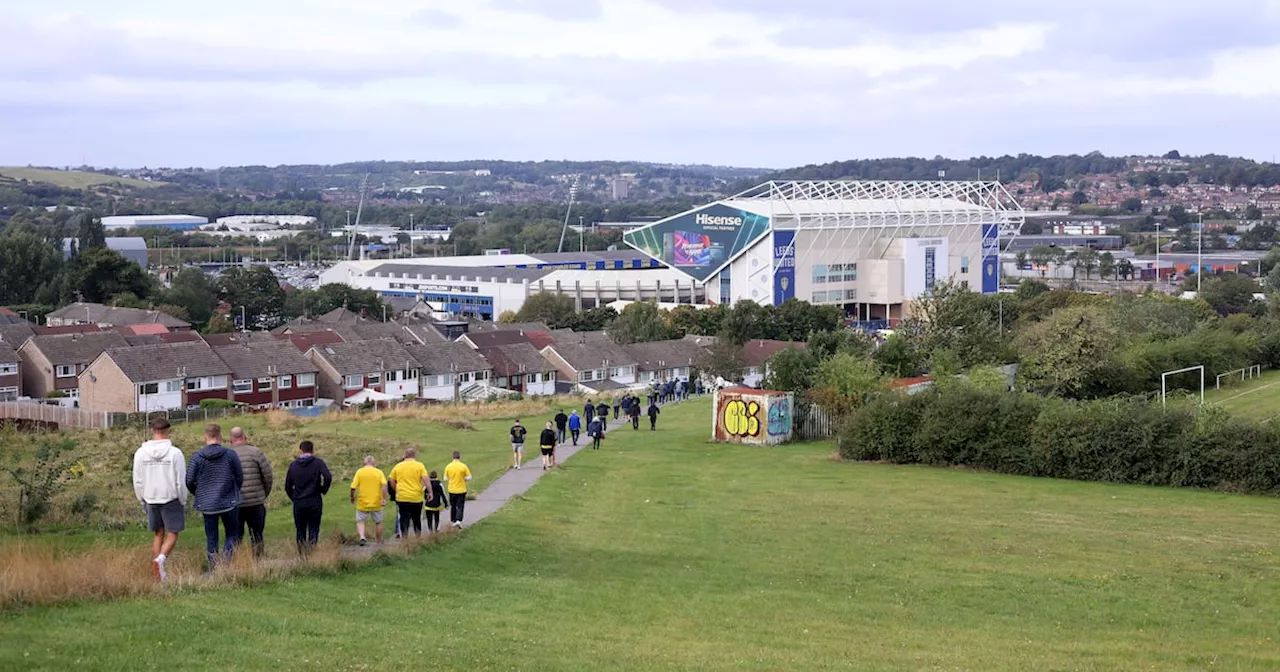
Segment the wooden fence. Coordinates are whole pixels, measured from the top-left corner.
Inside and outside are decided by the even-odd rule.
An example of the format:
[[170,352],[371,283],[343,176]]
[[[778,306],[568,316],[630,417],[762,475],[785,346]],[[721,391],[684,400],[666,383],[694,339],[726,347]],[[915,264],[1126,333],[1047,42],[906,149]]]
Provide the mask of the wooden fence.
[[39,403],[10,401],[0,403],[0,422],[28,423],[50,428],[103,429],[109,427],[109,419],[106,414],[79,409]]

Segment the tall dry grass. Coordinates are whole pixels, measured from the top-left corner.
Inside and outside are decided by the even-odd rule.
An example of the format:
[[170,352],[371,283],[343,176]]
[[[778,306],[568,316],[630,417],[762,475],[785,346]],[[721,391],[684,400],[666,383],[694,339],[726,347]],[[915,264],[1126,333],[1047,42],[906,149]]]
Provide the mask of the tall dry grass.
[[18,543],[0,546],[0,610],[86,601],[103,601],[143,596],[167,596],[183,591],[255,586],[299,576],[336,574],[411,556],[424,548],[444,543],[456,537],[456,530],[446,529],[436,534],[373,547],[355,547],[344,545],[338,536],[326,539],[304,557],[299,557],[291,544],[281,543],[269,547],[263,559],[255,558],[247,547],[242,547],[229,562],[222,562],[211,575],[204,572],[204,553],[198,548],[179,548],[167,562],[168,582],[160,585],[151,577],[151,548],[123,548],[101,545],[81,553],[61,555],[48,546]]
[[325,414],[314,418],[300,418],[286,411],[273,410],[265,414],[267,426],[273,429],[294,429],[313,424],[319,425],[344,423],[373,423],[390,420],[412,420],[441,423],[456,429],[471,429],[473,421],[499,420],[537,416],[551,413],[557,409],[571,410],[581,406],[583,398],[579,396],[561,396],[552,398],[539,397],[515,401],[511,400],[449,403],[414,406],[399,406],[394,408],[363,413],[352,411]]

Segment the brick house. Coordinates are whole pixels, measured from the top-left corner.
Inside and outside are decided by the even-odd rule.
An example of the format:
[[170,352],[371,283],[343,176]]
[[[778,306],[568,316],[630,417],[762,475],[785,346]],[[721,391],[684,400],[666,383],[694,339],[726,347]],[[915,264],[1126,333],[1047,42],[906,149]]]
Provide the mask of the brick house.
[[122,334],[112,331],[101,332],[48,335],[38,335],[30,338],[18,349],[21,356],[22,386],[27,396],[43,398],[58,391],[76,400],[79,396],[79,374],[107,349],[128,347],[128,343]]
[[526,341],[517,343],[480,348],[476,350],[492,367],[489,382],[494,387],[530,395],[552,395],[556,393],[557,372],[554,365],[541,355],[535,347]]
[[230,369],[205,343],[186,342],[111,348],[104,351],[79,375],[81,408],[97,412],[142,413],[186,408],[198,405],[200,400],[207,398],[225,398]]
[[463,343],[446,342],[432,345],[408,345],[403,347],[420,363],[419,394],[422,398],[446,401],[459,399],[466,389],[478,383],[487,383],[493,368],[489,362],[477,352]]
[[72,304],[48,314],[45,322],[49,326],[94,325],[105,328],[150,324],[162,325],[167,330],[190,330],[192,324],[157,310],[150,310],[108,306],[102,304],[81,302]]
[[22,395],[21,374],[21,359],[17,352],[8,342],[0,340],[0,401],[6,401],[13,400]]
[[694,367],[714,339],[705,337],[687,338],[639,343],[621,346],[637,363],[637,382],[647,384],[672,380],[682,380],[689,381]]
[[312,347],[305,355],[319,370],[318,384],[321,397],[339,402],[367,388],[399,398],[419,394],[418,384],[420,364],[400,343],[390,339],[337,343]]
[[585,332],[578,335],[577,340],[562,339],[541,349],[542,356],[552,363],[563,379],[576,383],[578,389],[590,394],[625,389],[637,385],[636,372],[638,360],[602,332]]
[[213,347],[213,351],[230,369],[232,379],[231,400],[257,408],[296,408],[313,406],[317,397],[317,375],[320,370],[289,341],[269,338]]

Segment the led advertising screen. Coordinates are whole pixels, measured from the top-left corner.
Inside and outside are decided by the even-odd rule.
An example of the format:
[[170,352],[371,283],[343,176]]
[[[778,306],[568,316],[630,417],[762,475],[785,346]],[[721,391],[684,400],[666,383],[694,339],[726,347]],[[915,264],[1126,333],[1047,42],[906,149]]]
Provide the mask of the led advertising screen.
[[768,217],[719,204],[713,204],[623,234],[625,242],[640,251],[699,280],[705,280],[713,275],[736,256],[769,231],[770,225]]

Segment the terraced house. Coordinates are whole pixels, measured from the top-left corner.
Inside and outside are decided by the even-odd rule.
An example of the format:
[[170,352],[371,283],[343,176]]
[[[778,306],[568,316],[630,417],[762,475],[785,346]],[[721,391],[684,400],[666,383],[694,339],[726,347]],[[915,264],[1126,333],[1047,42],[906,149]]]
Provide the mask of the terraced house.
[[78,401],[79,395],[79,375],[100,355],[108,349],[125,347],[129,345],[125,337],[115,331],[78,333],[32,336],[18,349],[21,356],[22,385],[27,396],[42,398],[53,396],[64,396]]
[[230,368],[232,379],[229,398],[235,402],[257,408],[300,408],[313,406],[317,398],[317,376],[320,370],[288,340],[267,339],[247,341],[214,347],[213,352]]
[[198,405],[202,399],[226,398],[231,369],[204,342],[186,342],[110,348],[101,353],[79,376],[81,408],[97,412],[140,413],[180,409]]

